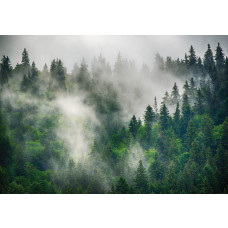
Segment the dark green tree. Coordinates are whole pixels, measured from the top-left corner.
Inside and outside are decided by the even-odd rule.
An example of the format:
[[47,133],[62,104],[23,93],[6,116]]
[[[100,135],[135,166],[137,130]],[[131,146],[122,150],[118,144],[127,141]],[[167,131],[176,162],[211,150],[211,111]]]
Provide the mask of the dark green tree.
[[217,70],[221,72],[222,70],[223,72],[225,60],[223,51],[220,45],[220,43],[218,43],[218,45],[216,49],[215,57],[216,65]]
[[155,116],[155,114],[151,106],[149,105],[148,105],[145,112],[144,117],[144,121],[146,126],[147,125],[151,126],[154,120]]
[[135,185],[136,193],[148,193],[148,178],[146,173],[146,169],[144,167],[142,163],[142,160],[140,160],[139,163],[139,165],[136,171],[135,180]]
[[22,65],[23,73],[26,74],[27,74],[30,69],[30,61],[28,53],[26,49],[24,48],[23,52],[22,53]]
[[155,181],[159,181],[161,182],[163,180],[165,172],[164,167],[161,161],[159,160],[158,153],[156,153],[153,161],[150,165],[149,168],[150,177],[152,182]]
[[171,96],[173,105],[174,103],[175,105],[178,101],[179,103],[180,97],[179,90],[175,82],[174,85],[172,89]]
[[196,113],[200,115],[201,115],[205,112],[204,97],[202,93],[201,89],[197,89],[196,98],[195,106],[194,108]]
[[162,104],[160,110],[160,125],[162,130],[166,130],[168,127],[169,116],[169,112],[165,104]]
[[117,182],[115,186],[114,194],[115,193],[116,194],[128,194],[130,193],[130,189],[128,184],[125,178],[121,176]]
[[204,67],[204,68],[206,72],[207,73],[211,74],[215,65],[213,54],[213,52],[212,52],[210,44],[208,44],[208,48],[204,55],[203,63]]
[[3,56],[1,60],[0,69],[0,80],[2,87],[5,84],[7,84],[12,72],[12,68],[9,57],[4,55]]
[[129,130],[133,137],[134,137],[135,139],[136,135],[138,128],[138,122],[134,114],[132,118],[130,121],[129,126]]

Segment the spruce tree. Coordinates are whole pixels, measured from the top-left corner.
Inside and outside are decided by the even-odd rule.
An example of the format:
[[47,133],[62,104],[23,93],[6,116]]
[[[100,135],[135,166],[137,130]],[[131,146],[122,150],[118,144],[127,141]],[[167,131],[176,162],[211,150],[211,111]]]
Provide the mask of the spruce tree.
[[189,61],[188,60],[188,65],[191,67],[195,67],[197,62],[197,58],[195,52],[195,51],[192,45],[190,47],[188,59]]
[[208,44],[208,48],[204,55],[203,63],[205,71],[208,73],[209,73],[209,75],[211,74],[215,65],[213,54],[213,52],[212,52],[210,44]]
[[125,178],[121,176],[117,182],[116,185],[115,193],[118,194],[128,194],[130,189],[128,184]]
[[136,135],[138,128],[138,122],[134,114],[132,118],[130,121],[129,126],[129,130],[133,137],[134,137],[135,139]]
[[201,89],[198,89],[196,95],[196,101],[195,106],[194,108],[196,113],[200,115],[202,115],[204,113],[205,109],[204,101],[204,97],[202,93]]
[[144,167],[142,163],[142,160],[140,160],[139,163],[139,165],[136,171],[135,180],[135,185],[136,193],[142,193],[140,194],[144,193],[142,194],[148,193],[148,178],[146,173],[146,169]]
[[155,114],[151,106],[149,105],[148,105],[145,112],[144,116],[144,120],[145,124],[151,126],[154,120],[155,116]]
[[169,112],[165,104],[162,104],[160,110],[160,125],[162,130],[166,130],[168,127],[169,116]]
[[153,110],[151,106],[149,105],[148,105],[145,112],[144,116],[145,128],[145,134],[144,138],[145,144],[145,149],[149,149],[151,144],[151,134],[152,124],[155,119],[155,115]]
[[171,96],[173,105],[174,103],[175,105],[178,101],[179,103],[180,97],[179,90],[175,82],[174,85],[172,89]]
[[175,109],[174,118],[174,129],[176,134],[179,135],[180,131],[180,113],[179,102],[177,102],[176,111]]
[[187,80],[186,79],[184,86],[183,87],[185,95],[186,93],[189,97],[190,93],[190,87]]
[[224,54],[222,49],[219,42],[218,45],[219,46],[217,46],[215,55],[216,67],[219,72],[222,72],[224,68],[225,59],[224,58]]
[[12,72],[12,68],[9,57],[4,55],[3,56],[1,60],[0,69],[0,82],[2,86],[5,84],[7,84]]
[[159,160],[158,153],[155,153],[155,156],[153,162],[150,164],[149,169],[150,177],[152,182],[155,181],[162,181],[162,180],[164,177],[164,168],[162,162]]
[[26,49],[24,48],[23,52],[22,53],[22,63],[23,73],[26,74],[27,74],[30,69],[30,61],[28,53]]

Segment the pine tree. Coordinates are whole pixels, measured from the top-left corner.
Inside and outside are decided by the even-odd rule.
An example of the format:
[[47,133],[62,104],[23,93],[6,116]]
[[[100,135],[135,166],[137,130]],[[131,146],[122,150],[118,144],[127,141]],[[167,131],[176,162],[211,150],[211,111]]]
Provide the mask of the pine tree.
[[150,177],[152,182],[155,181],[162,181],[162,180],[164,177],[164,168],[162,163],[159,159],[158,157],[158,153],[155,153],[155,156],[153,162],[150,164],[149,169]]
[[38,81],[39,77],[37,76],[39,76],[39,72],[37,68],[36,67],[34,62],[32,62],[30,77],[29,79],[30,79],[32,93],[38,95],[39,91],[39,86]]
[[30,80],[30,72],[28,72],[28,78],[25,73],[24,75],[20,85],[20,90],[23,92],[27,92],[30,88],[31,83]]
[[204,76],[204,72],[203,68],[202,59],[199,57],[198,56],[197,63],[197,72]]
[[149,105],[148,105],[145,112],[144,116],[144,120],[145,124],[151,126],[154,120],[155,116],[155,114],[151,106]]
[[1,60],[0,69],[0,82],[2,86],[5,84],[7,84],[10,77],[11,76],[12,68],[9,57],[4,55],[3,56]]
[[164,69],[164,61],[162,57],[161,57],[159,53],[156,53],[155,58],[155,64],[156,68],[160,70],[161,71],[165,70]]
[[168,127],[169,116],[169,112],[165,104],[162,104],[160,110],[160,125],[162,130],[166,130]]
[[202,115],[204,113],[205,109],[204,101],[204,97],[200,88],[199,90],[198,88],[196,96],[196,101],[195,106],[194,108],[196,113],[200,115]]
[[79,71],[79,72],[76,76],[76,83],[78,83],[79,87],[79,89],[88,91],[90,87],[90,81],[91,77],[88,69],[88,66],[84,59],[83,59],[80,66]]
[[22,61],[23,73],[26,74],[27,74],[30,69],[30,61],[28,53],[26,49],[24,47],[24,49],[22,53]]
[[170,103],[170,96],[168,92],[166,91],[163,98],[162,99],[162,104],[169,105]]
[[64,91],[66,90],[65,77],[66,79],[65,73],[65,69],[64,69],[62,61],[58,59],[56,61],[55,59],[51,62],[50,73],[51,71],[52,81],[52,86],[54,90],[59,89],[61,90],[59,91]]
[[173,105],[174,103],[175,105],[178,101],[179,103],[180,97],[179,90],[175,82],[174,85],[172,89],[171,96]]
[[56,71],[57,75],[57,79],[59,87],[62,90],[66,90],[65,77],[66,79],[65,74],[65,70],[64,68],[61,60],[57,60]]
[[185,52],[184,62],[186,67],[190,66],[189,65],[189,58],[187,54]]
[[215,65],[214,60],[213,54],[211,48],[210,44],[208,44],[208,48],[204,55],[204,59],[203,62],[204,68],[207,73],[209,73],[209,75],[211,74]]
[[175,133],[179,135],[180,131],[180,113],[179,102],[177,102],[176,111],[175,109],[174,118],[174,127]]
[[216,61],[216,67],[219,72],[222,72],[224,68],[225,59],[224,58],[224,54],[222,49],[220,45],[220,43],[218,43],[218,45],[216,49],[215,59]]
[[214,143],[213,140],[214,142],[213,133],[213,127],[214,127],[212,119],[206,114],[204,114],[202,120],[201,126],[202,136],[202,141],[206,147],[208,147],[212,148]]
[[146,169],[144,167],[142,163],[142,160],[140,160],[139,163],[139,165],[136,171],[135,182],[135,188],[137,193],[148,193],[148,178],[146,173]]
[[121,176],[117,182],[116,184],[116,188],[115,193],[118,194],[128,194],[130,189],[128,184],[126,180],[126,179]]
[[195,51],[192,45],[191,46],[189,52],[189,54],[188,61],[189,59],[188,64],[194,72],[195,73],[196,68],[197,58],[195,52]]
[[132,118],[130,121],[129,126],[129,130],[133,137],[134,137],[135,139],[136,135],[138,128],[138,122],[134,114]]
[[189,122],[192,115],[192,113],[188,99],[187,93],[183,95],[182,107],[182,111],[181,126],[181,135],[183,136],[185,133],[188,125],[188,121]]
[[194,124],[193,120],[190,120],[188,124],[188,125],[185,136],[184,137],[184,144],[187,150],[188,151],[189,151],[194,140],[196,136],[196,128]]
[[145,112],[144,116],[145,128],[144,138],[145,144],[145,149],[149,149],[151,144],[151,137],[152,131],[151,133],[152,125],[152,124],[155,119],[155,115],[153,110],[151,106],[149,105],[148,105]]
[[191,147],[190,151],[190,155],[193,160],[200,165],[202,165],[203,162],[205,158],[204,157],[204,156],[202,152],[202,148],[198,140],[196,139],[195,139],[192,144]]
[[188,95],[187,94],[183,94],[182,103],[182,115],[187,107],[188,106],[190,106],[189,101]]
[[183,87],[185,95],[186,93],[189,97],[190,93],[190,87],[187,80],[186,79],[184,86]]
[[228,183],[228,150],[227,150],[220,144],[216,152],[215,161],[216,166],[218,170],[217,175],[218,180],[220,188],[220,189],[222,192],[227,185]]
[[155,115],[159,114],[158,113],[158,109],[157,100],[155,96],[154,102],[154,106],[152,107],[154,107]]

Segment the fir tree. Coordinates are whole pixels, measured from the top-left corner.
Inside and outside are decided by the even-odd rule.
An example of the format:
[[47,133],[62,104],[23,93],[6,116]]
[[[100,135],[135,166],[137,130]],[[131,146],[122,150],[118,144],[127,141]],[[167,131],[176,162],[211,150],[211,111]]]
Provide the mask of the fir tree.
[[145,124],[151,126],[154,120],[155,116],[155,114],[151,106],[149,105],[148,105],[145,112],[144,116],[144,120]]
[[204,97],[201,91],[201,89],[199,89],[197,90],[196,99],[195,108],[194,106],[195,110],[195,112],[200,115],[201,115],[203,114],[205,109],[204,106]]
[[218,46],[217,46],[215,55],[216,65],[217,70],[221,72],[223,70],[225,61],[224,56],[223,50],[222,49],[220,45],[220,43],[218,43]]
[[203,62],[204,68],[207,73],[209,73],[209,75],[211,74],[214,67],[215,66],[214,59],[210,44],[208,44],[208,48],[204,55],[204,59]]
[[12,68],[9,57],[4,55],[3,56],[1,60],[0,69],[0,80],[2,87],[5,84],[7,84],[10,77],[11,76]]
[[177,86],[175,82],[174,85],[172,89],[171,96],[173,105],[174,104],[175,104],[180,100],[180,96],[178,87]]
[[129,124],[129,130],[133,137],[134,137],[135,139],[136,135],[138,128],[138,122],[134,114]]
[[146,173],[146,169],[144,167],[142,163],[142,160],[140,160],[139,163],[139,165],[136,171],[135,182],[135,188],[137,193],[148,193],[148,178]]
[[169,116],[169,112],[165,104],[163,104],[161,105],[160,114],[160,125],[162,130],[166,130],[168,127]]

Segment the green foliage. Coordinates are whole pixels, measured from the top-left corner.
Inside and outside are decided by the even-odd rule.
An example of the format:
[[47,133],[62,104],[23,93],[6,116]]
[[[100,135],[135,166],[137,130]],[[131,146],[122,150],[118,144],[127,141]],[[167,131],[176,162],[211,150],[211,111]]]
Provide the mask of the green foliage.
[[[215,59],[209,44],[202,62],[192,46],[183,59],[173,59],[169,56],[165,60],[157,53],[155,60],[156,70],[158,74],[166,72],[175,74],[181,81],[185,81],[181,95],[175,82],[170,94],[166,91],[161,103],[159,114],[157,100],[155,96],[154,106],[148,105],[143,116],[143,122],[133,114],[128,126],[124,114],[125,105],[121,104],[119,91],[128,92],[127,88],[121,85],[117,87],[108,79],[113,76],[117,78],[138,74],[133,63],[125,59],[119,54],[113,70],[102,56],[93,60],[91,70],[84,59],[79,66],[75,64],[72,74],[67,74],[62,61],[56,58],[51,62],[50,73],[46,64],[40,72],[33,61],[31,66],[29,56],[25,48],[22,54],[22,62],[13,69],[9,57],[4,55],[1,60],[0,73],[0,193],[22,194],[27,193],[63,193],[67,194],[106,193],[120,194],[143,193],[226,193],[228,188],[228,96],[227,92],[228,74],[228,59],[224,54],[219,43],[215,52]],[[93,128],[90,122],[82,120],[83,130],[72,134],[72,140],[76,134],[83,138],[86,145],[79,145],[88,148],[88,158],[82,161],[76,158],[70,153],[71,149],[58,135],[61,127],[67,131],[73,126],[65,126],[64,119],[68,118],[70,123],[76,120],[68,114],[64,117],[56,99],[69,96],[82,99],[82,103],[89,107],[88,111],[94,110],[94,118],[100,123]],[[150,70],[145,65],[141,73],[150,76]],[[94,143],[90,146],[91,138]],[[93,135],[88,134],[93,130]]]
[[135,180],[135,187],[136,193],[148,193],[148,178],[146,173],[146,169],[144,167],[142,163],[142,160],[140,160],[139,163],[139,165],[136,171]]

